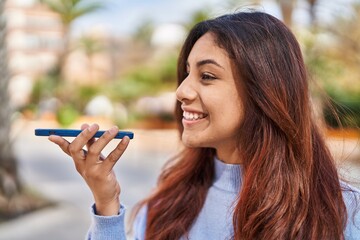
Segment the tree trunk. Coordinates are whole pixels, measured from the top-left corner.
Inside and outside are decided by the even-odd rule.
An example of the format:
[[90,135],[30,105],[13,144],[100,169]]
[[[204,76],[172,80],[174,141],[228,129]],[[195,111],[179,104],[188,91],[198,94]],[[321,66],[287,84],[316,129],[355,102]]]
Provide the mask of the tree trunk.
[[294,7],[296,3],[296,0],[277,0],[279,4],[283,18],[284,23],[290,28],[292,27],[292,15]]
[[309,5],[309,12],[311,21],[311,25],[312,27],[316,27],[317,21],[316,17],[316,13],[315,9],[317,2],[317,0],[307,0],[307,1]]
[[13,153],[10,138],[11,121],[10,119],[11,113],[11,109],[9,104],[8,87],[9,80],[10,76],[8,69],[7,61],[6,40],[6,21],[4,15],[4,9],[5,1],[3,0],[0,3],[0,198],[5,196],[5,199],[9,199],[15,194],[20,192],[21,188],[17,172],[17,168],[16,159]]
[[64,82],[66,77],[65,70],[67,60],[70,50],[70,30],[69,26],[68,26],[63,25],[63,33],[62,37],[63,41],[63,47],[59,53],[57,62],[53,69],[51,69],[50,74],[56,78],[56,84],[59,84],[60,82]]

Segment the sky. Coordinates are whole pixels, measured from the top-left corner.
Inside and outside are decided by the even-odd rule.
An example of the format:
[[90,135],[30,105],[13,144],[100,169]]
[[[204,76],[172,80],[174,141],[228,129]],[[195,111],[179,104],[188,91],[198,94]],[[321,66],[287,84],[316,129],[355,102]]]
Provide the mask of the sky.
[[[226,1],[222,0],[102,0],[101,2],[105,5],[104,9],[98,11],[92,14],[83,17],[76,21],[73,26],[73,35],[81,34],[92,29],[97,28],[115,35],[128,35],[135,31],[136,27],[140,25],[141,23],[150,19],[156,24],[177,23],[182,23],[186,22],[194,11],[201,9],[205,9],[209,6],[211,7],[210,16],[217,16],[227,12],[227,8]],[[347,14],[347,8],[351,2],[360,0],[319,0],[317,11],[319,19],[327,21],[331,21],[336,13],[340,13]],[[304,0],[298,0],[298,6],[294,14],[294,23],[301,25],[306,25],[309,21],[309,17],[307,13],[308,6]],[[261,9],[281,19],[280,11],[273,0],[263,0]],[[238,0],[246,4],[247,1]],[[88,0],[92,2],[97,0]]]
[[150,19],[156,24],[173,23],[182,23],[190,16],[193,11],[197,10],[209,5],[215,5],[220,4],[221,0],[104,0],[102,1],[105,5],[105,8],[93,14],[80,18],[74,25],[74,32],[80,32],[83,30],[89,29],[89,27],[101,27],[115,34],[129,34],[134,31],[136,27],[140,25],[141,23]]

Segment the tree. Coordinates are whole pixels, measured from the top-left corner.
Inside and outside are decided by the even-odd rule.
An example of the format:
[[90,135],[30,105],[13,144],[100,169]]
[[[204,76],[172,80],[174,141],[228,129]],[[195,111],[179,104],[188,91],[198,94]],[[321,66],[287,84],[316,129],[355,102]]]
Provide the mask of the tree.
[[[8,69],[7,61],[6,38],[6,21],[4,15],[4,9],[5,1],[0,1],[0,124],[0,193],[0,201],[1,198],[7,202],[16,194],[22,190],[20,182],[18,177],[16,159],[13,153],[10,138],[11,120],[10,122],[11,110],[9,103],[8,88],[9,79],[10,77]],[[3,206],[0,206],[0,214],[4,212]]]
[[147,47],[149,47],[151,44],[151,38],[154,32],[155,28],[155,26],[153,20],[149,19],[147,19],[143,21],[142,22],[137,28],[133,36],[133,38],[134,40],[143,44]]
[[311,22],[311,26],[315,26],[316,24],[317,18],[316,20],[316,15],[315,8],[317,4],[318,0],[307,0],[307,1],[309,5],[309,11]]
[[[327,85],[327,91],[335,103],[336,110],[339,114],[340,119],[343,126],[344,127],[360,128],[360,73],[359,69],[360,61],[360,2],[357,1],[349,6],[349,14],[345,15],[338,13],[335,21],[326,28],[334,39],[333,44],[327,53],[330,58],[334,59],[335,64],[331,67],[338,67],[341,76]],[[334,127],[337,127],[338,123],[334,123]]]
[[210,8],[209,7],[205,7],[205,8],[198,10],[192,13],[191,17],[190,15],[190,20],[185,24],[185,28],[189,31],[193,28],[193,26],[200,22],[208,19],[211,17],[209,13],[211,12]]
[[279,4],[280,8],[283,18],[284,23],[289,27],[293,26],[292,25],[292,16],[295,4],[296,4],[296,0],[277,0],[278,4]]
[[12,110],[10,105],[10,101],[8,93],[8,86],[11,75],[8,69],[8,64],[6,38],[6,32],[7,34],[5,11],[6,0],[0,0],[0,221],[15,217],[37,209],[51,205],[52,203],[38,194],[37,192],[24,186],[20,180],[18,170],[17,159],[13,151],[10,133],[12,123],[11,120]]
[[[275,0],[279,7],[283,18],[283,22],[289,27],[292,27],[292,19],[294,8],[295,8],[298,1],[296,0]],[[254,0],[250,1],[242,0],[227,0],[227,8],[230,9],[237,9],[237,8],[242,6],[261,5],[262,0]],[[311,26],[315,26],[316,22],[316,13],[315,9],[318,2],[318,0],[306,0],[307,4],[308,2],[309,7],[308,11],[310,16]]]
[[101,40],[100,40],[93,36],[88,35],[80,38],[78,42],[78,46],[81,51],[84,52],[87,58],[88,62],[88,70],[90,74],[90,81],[92,84],[95,79],[94,78],[93,73],[95,69],[94,68],[94,62],[93,64],[94,59],[93,59],[96,54],[101,52],[105,50],[105,47]]
[[67,57],[70,51],[69,47],[70,43],[70,29],[73,22],[77,19],[83,16],[94,12],[102,8],[103,8],[103,4],[99,2],[90,2],[86,0],[38,0],[42,3],[49,7],[49,9],[58,14],[60,18],[63,25],[63,37],[64,45],[62,53],[60,54],[57,69],[55,69],[55,73],[59,75],[63,76],[63,69],[66,62]]
[[337,41],[338,45],[336,49],[337,53],[336,57],[349,66],[354,68],[354,70],[358,70],[360,63],[360,13],[360,2],[355,2],[350,6],[351,14],[345,16],[338,14],[335,23],[326,28],[334,36]]

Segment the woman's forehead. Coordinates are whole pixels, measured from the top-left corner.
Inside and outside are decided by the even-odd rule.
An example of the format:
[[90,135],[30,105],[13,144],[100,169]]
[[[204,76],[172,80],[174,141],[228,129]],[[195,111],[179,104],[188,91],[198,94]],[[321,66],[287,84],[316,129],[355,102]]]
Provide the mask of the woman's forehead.
[[230,60],[226,51],[217,44],[215,35],[212,33],[206,33],[196,41],[189,54],[186,63],[190,65],[195,64],[202,61],[210,59],[222,65],[230,64]]

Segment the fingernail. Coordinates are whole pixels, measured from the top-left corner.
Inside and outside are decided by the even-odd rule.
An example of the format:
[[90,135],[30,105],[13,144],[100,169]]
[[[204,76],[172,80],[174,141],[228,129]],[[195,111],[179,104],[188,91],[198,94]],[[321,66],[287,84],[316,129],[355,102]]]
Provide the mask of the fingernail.
[[113,127],[109,129],[109,132],[112,134],[116,134],[118,132],[118,128],[115,126],[113,126]]
[[97,125],[96,124],[92,124],[89,128],[89,131],[94,131],[97,127]]
[[130,138],[128,136],[124,136],[121,142],[121,143],[126,144],[129,142]]

